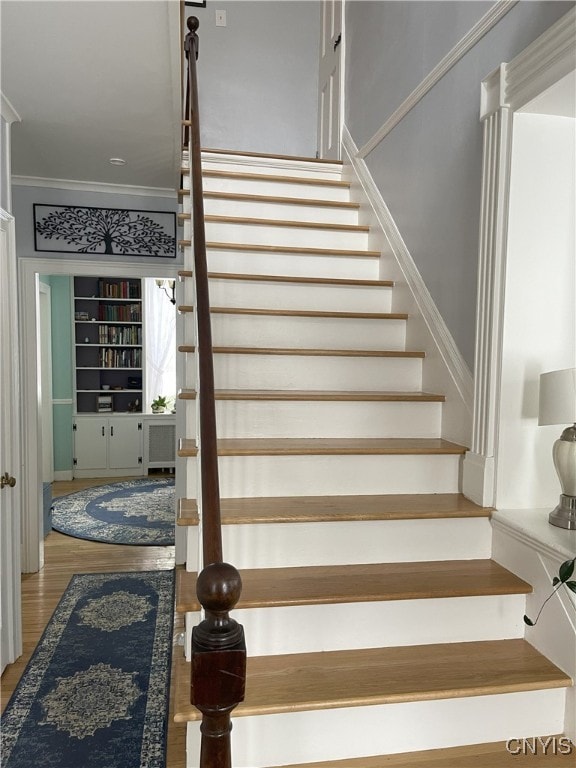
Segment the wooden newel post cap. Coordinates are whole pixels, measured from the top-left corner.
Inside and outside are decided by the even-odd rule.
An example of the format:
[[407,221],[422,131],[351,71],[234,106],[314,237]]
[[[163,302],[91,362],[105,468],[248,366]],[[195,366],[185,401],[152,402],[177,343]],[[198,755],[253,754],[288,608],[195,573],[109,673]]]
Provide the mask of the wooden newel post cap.
[[228,612],[233,609],[240,597],[242,588],[242,582],[238,570],[232,565],[225,563],[214,563],[205,567],[198,576],[197,583],[197,594],[199,601],[205,610],[219,614]]

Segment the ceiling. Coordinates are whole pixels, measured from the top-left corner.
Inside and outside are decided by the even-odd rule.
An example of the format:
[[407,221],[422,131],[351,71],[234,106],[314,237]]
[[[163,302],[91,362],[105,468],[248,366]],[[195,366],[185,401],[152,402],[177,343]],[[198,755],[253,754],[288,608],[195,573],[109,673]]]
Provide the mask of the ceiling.
[[[178,178],[180,101],[179,1],[173,0],[0,0],[1,43],[0,88],[22,121],[12,125],[12,176],[138,186],[175,190]],[[109,158],[124,158],[127,164],[120,167],[109,164]]]

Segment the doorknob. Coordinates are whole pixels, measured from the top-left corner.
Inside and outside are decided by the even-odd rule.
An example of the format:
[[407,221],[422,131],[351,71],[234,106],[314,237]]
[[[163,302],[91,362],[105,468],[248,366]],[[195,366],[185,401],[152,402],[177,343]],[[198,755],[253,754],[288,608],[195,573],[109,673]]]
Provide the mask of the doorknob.
[[0,489],[3,489],[5,486],[14,487],[16,483],[16,479],[8,474],[6,471],[0,478]]

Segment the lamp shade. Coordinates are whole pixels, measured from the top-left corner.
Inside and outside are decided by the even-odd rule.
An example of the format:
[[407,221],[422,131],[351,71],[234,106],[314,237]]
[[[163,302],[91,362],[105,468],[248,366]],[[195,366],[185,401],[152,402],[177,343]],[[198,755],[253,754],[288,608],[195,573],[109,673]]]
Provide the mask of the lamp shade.
[[540,379],[539,415],[538,425],[565,424],[576,424],[576,368],[570,368],[541,374]]

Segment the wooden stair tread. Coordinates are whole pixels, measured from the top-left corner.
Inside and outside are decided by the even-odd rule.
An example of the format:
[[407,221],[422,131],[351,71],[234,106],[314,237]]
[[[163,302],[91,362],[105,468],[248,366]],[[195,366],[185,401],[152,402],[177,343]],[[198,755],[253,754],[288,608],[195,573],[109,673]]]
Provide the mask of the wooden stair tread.
[[[270,153],[264,153],[245,151],[222,149],[206,148],[202,148],[201,153],[228,155],[235,155],[247,157],[255,157],[307,162],[319,164],[343,166],[343,162],[338,160],[332,160],[330,159],[302,156],[282,155]],[[186,124],[185,120],[182,124]]]
[[[215,400],[246,400],[269,401],[314,401],[375,402],[444,402],[446,396],[419,392],[350,391],[281,390],[215,390]],[[184,389],[178,395],[179,399],[196,399],[196,390]]]
[[[226,438],[218,440],[218,456],[249,456],[340,455],[438,455],[442,454],[457,455],[465,453],[467,448],[439,438]],[[182,457],[194,456],[198,453],[194,440],[180,439],[178,455]]]
[[[302,177],[279,174],[265,174],[207,169],[203,169],[203,176],[214,178],[263,181],[268,181],[316,186],[323,186],[338,187],[344,189],[349,189],[352,184],[347,181],[343,181],[339,179],[332,179],[312,177]],[[182,174],[188,174],[190,169],[183,167],[181,170]]]
[[[247,658],[246,698],[234,712],[235,716],[255,715],[455,698],[567,687],[572,683],[569,677],[522,639],[503,640],[348,650]],[[197,720],[200,714],[189,702],[189,670],[184,683],[178,674],[175,717],[176,721]]]
[[[506,742],[493,742],[417,752],[344,759],[322,762],[306,763],[277,766],[277,768],[528,768],[541,765],[548,768],[575,766],[575,748],[568,754],[553,754],[551,746],[546,755],[541,746],[537,754],[515,754],[507,749]],[[517,748],[518,744],[514,743],[513,748]]]
[[[322,349],[304,348],[280,348],[246,347],[231,346],[227,347],[216,346],[212,348],[214,354],[233,354],[266,355],[307,356],[376,357],[385,358],[425,358],[425,353],[421,351],[387,350],[364,350],[334,349],[326,348]],[[181,352],[192,353],[196,351],[196,347],[192,345],[180,345],[177,349]]]
[[[367,233],[370,229],[368,225],[345,224],[322,222],[314,222],[294,220],[287,220],[267,218],[243,217],[215,215],[207,214],[204,218],[206,223],[247,225],[260,226],[269,226],[293,228],[306,229],[322,229],[334,231],[341,231]],[[190,218],[190,214],[183,214],[183,216]]]
[[[265,497],[225,498],[221,500],[222,524],[255,524],[345,522],[388,520],[407,520],[482,517],[489,517],[491,509],[478,506],[461,494],[391,494],[385,495],[310,496],[296,497]],[[195,499],[179,499],[177,520],[179,525],[196,525],[198,516],[197,505]]]
[[[302,276],[276,275],[222,272],[208,272],[208,279],[238,281],[307,284],[346,286],[379,287],[394,287],[394,281],[390,280],[378,280],[343,278],[307,277]],[[194,273],[190,270],[180,270],[178,273],[179,278],[192,278]]]
[[253,194],[226,192],[204,191],[204,198],[241,201],[252,202],[274,203],[290,205],[298,205],[310,207],[317,207],[336,208],[350,210],[359,210],[361,204],[354,202],[350,202],[312,198],[291,197],[261,194]]
[[[241,570],[242,594],[236,608],[254,608],[380,601],[431,599],[494,595],[527,594],[532,592],[531,586],[491,560],[452,561],[313,566]],[[176,610],[180,612],[201,610],[196,595],[197,574],[182,570],[177,573]]]
[[[370,258],[379,259],[381,255],[380,251],[373,251],[362,249],[358,250],[352,249],[334,249],[296,246],[252,244],[227,242],[209,241],[206,245],[207,250],[223,250],[268,253],[283,253],[305,255],[332,256],[336,257],[359,258]],[[187,247],[191,245],[191,239],[182,239],[178,241],[179,247]]]
[[[214,314],[224,314],[270,316],[311,317],[326,318],[349,319],[401,320],[408,320],[408,313],[351,312],[350,311],[312,310],[282,309],[234,307],[213,307],[209,310]],[[193,311],[194,307],[190,305],[180,305],[177,310],[182,313],[188,313]]]

